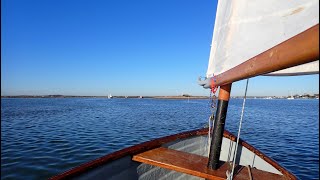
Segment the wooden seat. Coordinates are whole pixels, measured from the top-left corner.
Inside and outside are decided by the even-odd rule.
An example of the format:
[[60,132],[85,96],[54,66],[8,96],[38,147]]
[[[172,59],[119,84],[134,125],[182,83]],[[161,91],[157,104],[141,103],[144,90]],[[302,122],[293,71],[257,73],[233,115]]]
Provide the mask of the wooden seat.
[[[208,158],[201,156],[180,151],[160,147],[160,148],[153,149],[133,156],[133,160],[139,162],[148,164],[184,173],[203,178],[219,180],[226,179],[226,172],[229,168],[227,163],[222,162],[220,167],[216,170],[208,169],[207,166]],[[250,170],[253,179],[264,179],[268,180],[277,179],[286,179],[281,175],[275,174],[263,171],[254,168]],[[235,180],[246,179],[246,180],[250,179],[249,171],[247,167],[237,165],[235,169],[234,178]]]

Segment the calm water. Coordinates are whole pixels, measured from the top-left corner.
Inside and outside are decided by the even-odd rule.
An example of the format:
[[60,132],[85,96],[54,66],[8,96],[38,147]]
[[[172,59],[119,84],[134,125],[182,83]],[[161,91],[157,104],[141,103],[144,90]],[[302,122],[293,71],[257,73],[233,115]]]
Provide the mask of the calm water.
[[[45,179],[80,164],[120,149],[158,137],[203,127],[207,122],[210,112],[208,106],[208,100],[171,100],[143,99],[129,99],[68,98],[64,99],[2,99],[1,104],[1,179]],[[319,100],[266,100],[248,99],[244,119],[241,138],[245,140],[278,162],[301,179],[319,179]],[[238,99],[231,99],[225,128],[236,134],[240,115],[242,100]]]

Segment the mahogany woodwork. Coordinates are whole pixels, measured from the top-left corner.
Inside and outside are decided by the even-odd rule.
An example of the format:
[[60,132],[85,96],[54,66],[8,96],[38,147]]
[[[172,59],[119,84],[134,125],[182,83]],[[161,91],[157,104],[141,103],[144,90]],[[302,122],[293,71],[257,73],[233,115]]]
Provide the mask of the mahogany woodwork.
[[230,97],[231,89],[231,85],[233,84],[228,84],[226,85],[220,86],[218,99],[220,100],[229,101]]
[[[224,163],[216,170],[212,170],[206,166],[208,159],[207,157],[197,155],[175,150],[160,147],[160,148],[153,149],[133,156],[133,160],[144,163],[184,173],[203,178],[215,180],[226,180],[226,173],[229,168],[228,163]],[[253,177],[253,179],[266,180],[278,180],[285,179],[284,176],[255,169],[251,169],[251,174]],[[235,168],[234,179],[242,180],[246,180],[251,179],[247,168],[245,168],[242,166],[238,166]]]

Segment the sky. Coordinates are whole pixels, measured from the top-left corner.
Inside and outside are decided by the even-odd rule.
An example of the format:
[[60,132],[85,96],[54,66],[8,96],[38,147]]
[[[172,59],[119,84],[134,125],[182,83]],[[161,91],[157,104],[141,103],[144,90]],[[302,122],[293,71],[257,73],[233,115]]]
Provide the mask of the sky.
[[[118,95],[140,95],[144,96],[159,95],[176,95],[187,94],[208,96],[210,91],[197,85],[197,78],[206,74],[216,10],[217,1],[211,0],[134,0],[45,0],[1,0],[1,95],[47,95],[51,94],[95,96]],[[248,96],[286,96],[292,94],[313,93],[319,93],[319,75],[307,75],[294,77],[255,77],[250,79],[248,91]],[[231,96],[243,96],[245,87],[245,80],[233,83]]]

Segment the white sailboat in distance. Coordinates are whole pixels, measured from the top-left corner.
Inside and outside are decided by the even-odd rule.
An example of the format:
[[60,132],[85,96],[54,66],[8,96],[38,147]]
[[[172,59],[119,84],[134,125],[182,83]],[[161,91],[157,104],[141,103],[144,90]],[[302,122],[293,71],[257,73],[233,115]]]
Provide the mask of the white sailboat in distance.
[[292,93],[290,93],[290,97],[286,98],[289,100],[295,99],[292,95]]

